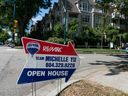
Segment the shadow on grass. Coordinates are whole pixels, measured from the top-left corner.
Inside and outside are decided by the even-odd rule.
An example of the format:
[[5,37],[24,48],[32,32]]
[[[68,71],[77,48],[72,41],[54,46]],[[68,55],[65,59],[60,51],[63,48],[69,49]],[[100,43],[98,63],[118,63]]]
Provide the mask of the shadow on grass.
[[121,61],[110,61],[112,62],[104,61],[96,61],[96,63],[89,63],[92,65],[103,65],[107,66],[110,72],[111,73],[104,74],[108,76],[120,74],[120,72],[128,72],[128,55],[113,55],[120,58],[122,58]]

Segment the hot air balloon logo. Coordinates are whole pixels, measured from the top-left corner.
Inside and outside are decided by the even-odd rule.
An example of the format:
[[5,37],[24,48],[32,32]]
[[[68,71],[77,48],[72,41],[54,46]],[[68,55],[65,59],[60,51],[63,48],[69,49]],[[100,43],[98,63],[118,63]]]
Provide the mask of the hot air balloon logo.
[[40,44],[37,42],[28,42],[26,48],[27,46],[27,50],[30,55],[31,53],[32,58],[34,55],[35,54],[40,50]]

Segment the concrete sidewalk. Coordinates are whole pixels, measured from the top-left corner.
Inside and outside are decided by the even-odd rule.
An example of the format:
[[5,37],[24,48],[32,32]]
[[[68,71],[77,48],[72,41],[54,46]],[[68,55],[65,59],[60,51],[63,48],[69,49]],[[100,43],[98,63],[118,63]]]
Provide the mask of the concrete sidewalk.
[[[73,76],[71,80],[66,83],[64,83],[64,78],[63,80],[63,84],[61,86],[61,90],[62,90],[71,84],[80,80],[85,80],[83,79],[88,80],[90,80],[98,83],[102,85],[112,87],[120,90],[126,93],[128,93],[128,72],[124,72],[118,75],[109,76],[105,76],[103,75],[109,72],[106,70],[102,71],[97,71],[96,73],[86,76],[81,76],[81,78],[80,79],[76,79],[79,78],[81,73]],[[60,90],[58,92],[59,87],[58,89],[57,83],[56,81],[56,84],[50,84],[41,88],[38,90],[37,91],[37,96],[56,96]],[[30,93],[28,96],[32,96]]]
[[[36,95],[39,96],[56,96],[58,93],[71,84],[80,80],[81,79],[74,80],[70,80],[70,81],[65,83],[65,80],[64,79],[60,79],[59,82],[61,82],[62,82],[61,87],[61,89],[59,85],[58,86],[58,81],[57,79],[54,83],[50,83],[49,85],[44,86],[36,91]],[[27,95],[28,96],[32,96],[32,92],[31,94]],[[61,80],[62,81],[60,81],[60,80]]]
[[[114,68],[120,64],[120,63],[125,62],[126,64],[127,60],[126,58],[114,57],[116,56],[99,55],[95,54],[95,57],[92,53],[92,55],[80,55],[81,60],[81,64],[77,71],[74,73],[70,80],[66,83],[64,83],[64,79],[63,78],[63,83],[61,87],[61,91],[63,89],[72,83],[77,81],[80,80],[90,80],[96,82],[105,86],[107,86],[115,88],[120,90],[126,93],[128,93],[128,72],[123,72],[119,70],[117,70]],[[58,82],[57,79],[55,83],[51,83],[45,86],[44,86],[38,90],[37,91],[37,96],[56,96],[59,88],[56,87],[58,87],[57,82]],[[112,69],[114,69],[114,71],[112,74]],[[27,96],[31,96],[31,94],[30,94]]]

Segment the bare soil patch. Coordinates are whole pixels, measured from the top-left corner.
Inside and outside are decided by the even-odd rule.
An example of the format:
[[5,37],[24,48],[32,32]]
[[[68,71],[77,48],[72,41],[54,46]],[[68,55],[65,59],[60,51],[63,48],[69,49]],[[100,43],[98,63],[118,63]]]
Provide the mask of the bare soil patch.
[[59,95],[60,96],[128,96],[128,94],[124,93],[121,91],[110,87],[106,87],[102,85],[100,85],[94,82],[82,80],[77,82],[76,82],[70,85],[62,91]]

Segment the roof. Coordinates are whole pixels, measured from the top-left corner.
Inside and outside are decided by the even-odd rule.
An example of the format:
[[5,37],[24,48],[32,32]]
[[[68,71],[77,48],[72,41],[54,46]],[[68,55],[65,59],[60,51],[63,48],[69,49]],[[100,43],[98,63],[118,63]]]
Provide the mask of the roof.
[[[78,9],[75,3],[77,0],[67,0],[66,4],[67,2],[67,10],[70,12],[75,13],[79,13]],[[63,1],[63,4],[65,4],[65,0],[61,0]]]
[[96,5],[96,3],[92,0],[88,0],[91,5]]
[[[79,13],[79,11],[76,5],[77,2],[81,0],[67,0],[67,3],[68,11],[74,13]],[[88,0],[91,5],[95,5],[97,4],[93,1],[95,0]],[[65,0],[62,0],[64,5],[65,1]]]
[[[91,5],[95,5],[97,4],[93,1],[95,0],[88,0]],[[81,0],[76,0],[74,1],[79,2]]]

